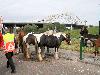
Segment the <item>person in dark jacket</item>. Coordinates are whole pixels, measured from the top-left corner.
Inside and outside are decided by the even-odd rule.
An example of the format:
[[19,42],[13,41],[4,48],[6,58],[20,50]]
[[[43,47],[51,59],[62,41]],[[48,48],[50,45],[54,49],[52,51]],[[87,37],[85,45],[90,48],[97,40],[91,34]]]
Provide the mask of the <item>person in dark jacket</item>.
[[83,26],[80,31],[81,36],[87,37],[85,36],[89,34],[88,33],[87,27]]
[[87,46],[87,42],[88,40],[87,35],[88,37],[88,31],[87,27],[83,26],[80,31],[80,35],[83,36],[83,41],[85,46]]
[[80,31],[80,35],[83,36],[84,34],[84,27],[82,27]]

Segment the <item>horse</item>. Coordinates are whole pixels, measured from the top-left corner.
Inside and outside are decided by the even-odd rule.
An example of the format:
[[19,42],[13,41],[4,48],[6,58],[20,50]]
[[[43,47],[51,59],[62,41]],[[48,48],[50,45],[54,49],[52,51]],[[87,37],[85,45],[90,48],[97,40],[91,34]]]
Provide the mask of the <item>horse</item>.
[[94,51],[95,55],[96,57],[98,53],[99,54],[98,48],[100,47],[100,35],[95,41],[95,53]]
[[49,53],[49,48],[55,48],[55,56],[54,54],[55,58],[55,59],[59,59],[58,54],[58,50],[60,46],[62,41],[66,41],[67,43],[66,38],[66,34],[60,33],[54,33],[56,34],[48,35],[43,34],[40,38],[39,46],[41,50],[42,59],[44,56],[44,50],[46,46],[47,48],[47,53]]
[[14,40],[16,52],[18,55],[19,51],[19,40],[18,35],[15,35]]
[[18,32],[18,39],[17,37],[18,40],[19,52],[22,52],[23,54],[23,37],[27,34],[22,30]]
[[24,51],[24,56],[26,60],[30,59],[31,58],[31,54],[29,48],[29,46],[30,44],[35,45],[35,49],[37,57],[39,61],[42,61],[41,55],[40,54],[38,50],[40,50],[38,48],[38,44],[36,36],[33,35],[33,33],[29,33],[23,37],[23,41]]
[[98,37],[98,35],[88,34],[83,36],[84,38],[84,45],[87,46],[94,47],[95,45],[95,41]]

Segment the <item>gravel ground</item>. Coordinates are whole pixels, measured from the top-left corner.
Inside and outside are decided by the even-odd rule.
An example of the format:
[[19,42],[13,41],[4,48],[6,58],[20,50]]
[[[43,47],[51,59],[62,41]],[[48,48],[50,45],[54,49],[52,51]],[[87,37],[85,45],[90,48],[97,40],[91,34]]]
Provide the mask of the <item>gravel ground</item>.
[[[44,61],[40,62],[37,61],[33,59],[30,61],[24,61],[23,58],[23,54],[20,53],[19,55],[15,55],[13,58],[16,66],[16,73],[14,74],[13,75],[100,75],[100,56],[96,57],[93,56],[95,55],[89,54],[83,54],[84,58],[81,62],[79,59],[79,52],[69,50],[65,50],[61,49],[59,51],[59,55],[60,59],[59,60],[55,60],[52,55],[47,57]],[[6,57],[5,57],[3,52],[0,52],[0,75],[12,75],[10,72],[11,72],[11,70],[6,68]],[[52,51],[51,54],[54,52],[50,49]]]

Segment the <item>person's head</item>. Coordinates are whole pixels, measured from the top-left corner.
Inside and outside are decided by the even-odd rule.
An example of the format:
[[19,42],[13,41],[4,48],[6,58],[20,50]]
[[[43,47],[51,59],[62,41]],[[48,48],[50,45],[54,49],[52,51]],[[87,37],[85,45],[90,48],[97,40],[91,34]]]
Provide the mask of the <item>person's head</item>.
[[5,33],[10,33],[9,29],[7,29]]

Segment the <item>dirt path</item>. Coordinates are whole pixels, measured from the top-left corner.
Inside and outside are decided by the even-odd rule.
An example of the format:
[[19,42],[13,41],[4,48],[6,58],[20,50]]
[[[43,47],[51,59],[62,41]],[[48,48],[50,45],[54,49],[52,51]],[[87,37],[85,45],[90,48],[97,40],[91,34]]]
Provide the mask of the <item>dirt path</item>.
[[[68,51],[64,50],[60,50],[59,53],[60,58],[59,60],[55,60],[53,57],[49,57],[45,59],[46,60],[41,62],[33,61],[23,61],[22,56],[22,54],[14,56],[14,58],[13,56],[14,60],[16,67],[16,71],[18,71],[14,74],[12,75],[100,75],[100,57],[94,58],[93,55],[87,54],[85,54],[84,58],[85,56],[84,60],[80,61],[79,60],[79,52]],[[6,59],[3,53],[1,51],[0,53],[0,75],[11,75],[11,70],[6,68]]]

